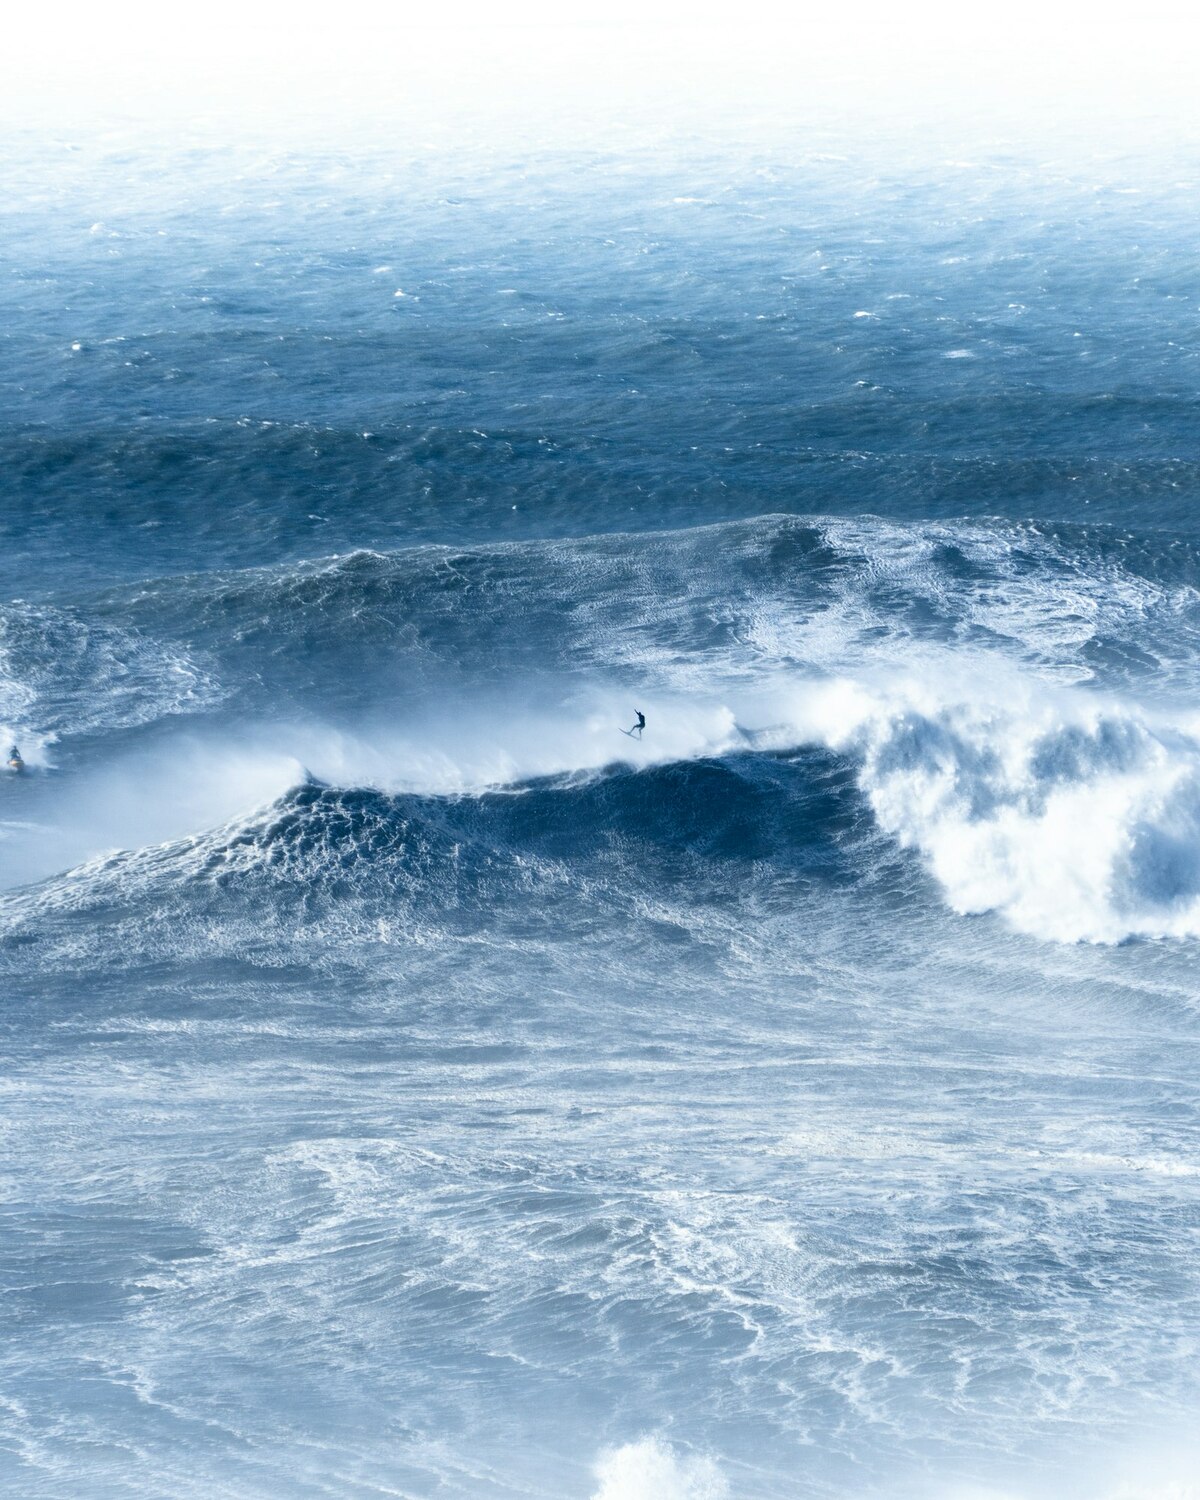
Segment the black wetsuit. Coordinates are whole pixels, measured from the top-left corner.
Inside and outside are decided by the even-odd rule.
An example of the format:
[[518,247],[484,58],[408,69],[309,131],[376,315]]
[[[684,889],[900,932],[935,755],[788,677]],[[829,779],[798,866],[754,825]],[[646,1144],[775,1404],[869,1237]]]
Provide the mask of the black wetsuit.
[[645,715],[640,711],[636,711],[638,722],[634,727],[640,739],[646,723]]

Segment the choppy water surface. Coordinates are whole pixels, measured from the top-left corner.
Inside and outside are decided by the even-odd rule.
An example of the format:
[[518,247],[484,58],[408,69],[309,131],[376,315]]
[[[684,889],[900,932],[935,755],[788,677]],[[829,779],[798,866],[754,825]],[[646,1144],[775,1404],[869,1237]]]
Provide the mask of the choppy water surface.
[[460,159],[414,148],[306,156],[27,136],[6,141],[0,336],[0,733],[19,740],[30,769],[0,784],[4,1167],[0,1476],[19,1497],[520,1497],[712,1500],[721,1497],[1191,1496],[1186,1446],[1198,1391],[1197,942],[1200,938],[1200,564],[1196,291],[1190,166],[1146,180],[1131,161],[1069,167],[1011,152],[915,167],[815,148]]

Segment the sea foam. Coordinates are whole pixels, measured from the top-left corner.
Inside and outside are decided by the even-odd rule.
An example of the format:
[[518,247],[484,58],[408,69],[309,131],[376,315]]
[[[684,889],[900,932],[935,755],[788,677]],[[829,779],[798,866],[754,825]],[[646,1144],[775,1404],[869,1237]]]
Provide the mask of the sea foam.
[[1006,678],[964,694],[919,679],[874,689],[842,682],[827,689],[825,743],[859,757],[861,786],[881,827],[923,855],[955,912],[999,911],[1022,932],[1057,941],[1115,942],[1130,936],[1193,936],[1200,933],[1200,740],[1188,715],[1168,718],[1135,703]]
[[593,1500],[726,1500],[730,1493],[728,1486],[714,1461],[706,1457],[681,1456],[668,1444],[655,1437],[648,1437],[615,1449],[603,1456],[596,1467],[596,1477],[600,1481]]

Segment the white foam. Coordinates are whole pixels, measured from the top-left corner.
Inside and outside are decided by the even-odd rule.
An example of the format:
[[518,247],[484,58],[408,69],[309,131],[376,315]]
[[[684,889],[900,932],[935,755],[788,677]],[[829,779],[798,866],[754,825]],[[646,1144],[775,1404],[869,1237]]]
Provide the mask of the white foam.
[[669,1445],[655,1437],[648,1437],[604,1453],[594,1470],[599,1484],[593,1500],[722,1500],[731,1493],[715,1462],[709,1458],[681,1456]]
[[894,679],[885,685],[839,680],[810,692],[794,723],[812,738],[860,760],[860,783],[881,826],[906,846],[921,851],[955,911],[962,913],[1001,911],[1019,930],[1057,941],[1115,942],[1129,936],[1200,936],[1200,742],[1190,717],[1169,721],[1133,703],[1034,682],[993,664],[978,662],[958,680]]

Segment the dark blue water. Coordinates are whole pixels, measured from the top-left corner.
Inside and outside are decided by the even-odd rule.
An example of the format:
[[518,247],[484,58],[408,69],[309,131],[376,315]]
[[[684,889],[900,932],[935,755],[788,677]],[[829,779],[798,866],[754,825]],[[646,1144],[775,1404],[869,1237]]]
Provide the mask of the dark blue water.
[[967,161],[797,144],[459,154],[411,145],[302,153],[28,133],[4,140],[0,284],[0,731],[28,763],[0,785],[0,890],[5,1168],[0,1240],[7,1333],[0,1355],[0,1477],[20,1497],[542,1497],[607,1500],[834,1497],[1191,1500],[1188,1434],[1198,1392],[1200,787],[1200,381],[1194,162],[1061,161],[1000,145]]

